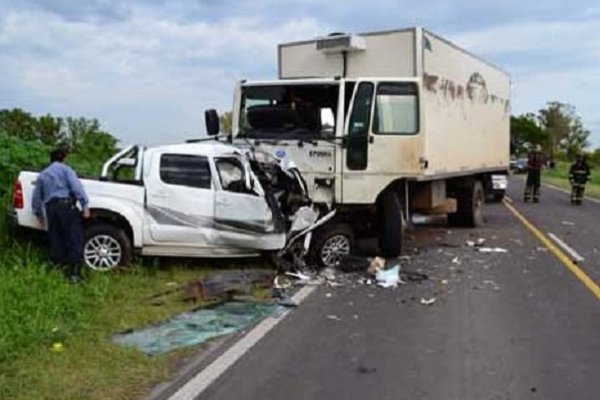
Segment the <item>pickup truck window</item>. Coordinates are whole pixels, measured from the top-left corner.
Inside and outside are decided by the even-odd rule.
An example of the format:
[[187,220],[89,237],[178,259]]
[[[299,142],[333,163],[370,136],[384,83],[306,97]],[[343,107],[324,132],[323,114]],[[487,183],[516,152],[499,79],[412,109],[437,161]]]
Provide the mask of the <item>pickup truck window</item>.
[[215,160],[215,163],[221,184],[222,190],[239,193],[256,194],[246,187],[244,169],[240,161],[234,158],[219,158]]
[[207,157],[200,156],[176,154],[162,154],[160,161],[160,178],[164,183],[182,186],[207,189],[211,189],[211,174]]
[[419,129],[418,106],[418,92],[416,84],[408,82],[390,82],[388,83],[380,83],[377,88],[376,102],[373,128],[374,133],[383,134],[417,134]]

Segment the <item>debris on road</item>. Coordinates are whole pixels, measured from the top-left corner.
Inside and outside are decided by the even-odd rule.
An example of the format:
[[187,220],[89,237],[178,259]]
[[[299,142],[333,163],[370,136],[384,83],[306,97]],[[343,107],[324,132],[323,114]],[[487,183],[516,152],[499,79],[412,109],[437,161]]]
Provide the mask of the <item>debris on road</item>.
[[385,259],[380,257],[376,257],[371,260],[371,261],[368,267],[367,272],[369,275],[376,275],[378,271],[383,270],[385,267]]
[[213,300],[231,300],[233,296],[239,294],[246,295],[251,294],[255,291],[257,287],[271,288],[275,277],[273,271],[257,270],[233,270],[231,271],[221,271],[192,281],[187,284],[184,289],[184,300],[193,302]]
[[466,243],[468,247],[480,247],[484,245],[486,241],[484,238],[479,238],[475,241],[471,240],[467,240]]
[[562,220],[562,225],[569,226],[573,226],[577,225],[573,222],[564,220],[563,222]]
[[436,297],[432,297],[430,298],[421,298],[421,304],[426,306],[430,306],[434,304],[437,300],[437,298]]
[[327,315],[327,317],[326,318],[330,320],[338,321],[342,321],[342,319],[336,315]]
[[300,272],[291,272],[289,271],[284,274],[286,275],[296,279],[301,282],[307,282],[311,281],[312,277],[304,273]]
[[477,249],[479,252],[486,253],[506,253],[509,251],[505,249],[498,247],[493,248],[489,247],[482,247]]
[[399,283],[401,284],[405,283],[400,279],[400,264],[397,264],[392,267],[388,269],[380,269],[376,272],[375,277],[378,286],[385,288],[395,288]]
[[493,289],[496,290],[496,291],[500,289],[499,285],[494,281],[492,280],[484,280],[483,283],[484,285],[488,285],[492,286]]
[[278,305],[255,302],[226,302],[212,308],[205,308],[195,311],[183,313],[169,320],[162,324],[125,332],[115,335],[113,341],[121,345],[136,348],[150,355],[156,355],[163,354],[177,348],[185,347],[203,343],[210,339],[233,333],[246,328],[269,316],[276,315],[281,309]]
[[459,257],[455,257],[450,261],[454,264],[460,265],[461,263],[459,259]]

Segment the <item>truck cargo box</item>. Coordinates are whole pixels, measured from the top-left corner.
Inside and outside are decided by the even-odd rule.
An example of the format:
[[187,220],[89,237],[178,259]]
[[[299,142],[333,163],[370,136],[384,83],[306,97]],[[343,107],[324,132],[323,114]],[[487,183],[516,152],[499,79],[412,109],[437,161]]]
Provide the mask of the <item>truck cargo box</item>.
[[392,78],[417,78],[419,90],[419,133],[399,137],[393,144],[384,146],[385,152],[374,152],[369,156],[382,160],[372,164],[370,173],[394,173],[420,180],[426,180],[471,173],[507,170],[509,161],[510,81],[507,73],[421,27],[399,30],[352,35],[341,35],[300,42],[281,44],[278,49],[279,79],[292,79],[343,77],[347,79]]

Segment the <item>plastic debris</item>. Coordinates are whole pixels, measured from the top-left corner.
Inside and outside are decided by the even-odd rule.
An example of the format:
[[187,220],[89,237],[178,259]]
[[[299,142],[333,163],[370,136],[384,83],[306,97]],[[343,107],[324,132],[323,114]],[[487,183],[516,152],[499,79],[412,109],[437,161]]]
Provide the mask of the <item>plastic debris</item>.
[[505,249],[498,247],[493,248],[489,247],[482,247],[477,249],[479,250],[477,251],[484,253],[506,253],[509,251]]
[[371,260],[371,261],[367,270],[367,272],[371,275],[376,275],[377,272],[385,268],[385,259],[380,257],[376,257]]
[[300,281],[310,281],[312,278],[308,275],[301,272],[286,272],[285,275],[298,279]]
[[479,247],[484,245],[486,241],[484,238],[479,238],[475,241],[471,240],[467,240],[466,242],[467,246],[472,247]]
[[436,296],[431,298],[421,298],[421,304],[427,306],[433,305],[437,300]]
[[229,334],[246,328],[268,316],[274,315],[282,310],[278,305],[252,302],[227,302],[212,308],[201,309],[196,311],[183,313],[159,325],[155,325],[128,332],[115,335],[112,340],[121,345],[133,347],[151,355],[162,354],[174,349],[203,343],[210,339]]
[[459,265],[460,263],[459,257],[454,257],[451,262],[454,264],[455,264]]
[[343,320],[339,317],[335,315],[327,315],[327,317],[326,318],[330,320],[341,321]]
[[333,296],[332,293],[326,293],[325,296],[327,298],[331,298]]
[[577,225],[573,222],[569,221],[564,220],[566,221],[562,221],[562,225],[569,226],[573,226]]
[[392,267],[388,269],[381,269],[376,272],[375,277],[378,286],[385,288],[395,288],[400,283],[404,283],[400,278],[400,264],[397,264]]
[[488,285],[492,286],[494,290],[499,290],[500,288],[498,284],[495,281],[491,280],[484,280],[483,283],[484,285]]
[[320,272],[320,276],[321,276],[327,280],[328,280],[332,281],[336,279],[335,272],[336,271],[332,268],[325,268]]

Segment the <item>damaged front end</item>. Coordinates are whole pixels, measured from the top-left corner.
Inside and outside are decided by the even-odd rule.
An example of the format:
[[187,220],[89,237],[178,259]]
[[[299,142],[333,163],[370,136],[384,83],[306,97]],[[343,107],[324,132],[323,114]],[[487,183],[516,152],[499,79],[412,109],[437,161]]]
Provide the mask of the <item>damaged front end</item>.
[[306,267],[306,257],[309,251],[313,231],[334,217],[335,212],[316,207],[308,196],[308,189],[305,181],[301,174],[292,161],[288,157],[278,158],[269,153],[250,149],[247,155],[253,172],[258,179],[265,193],[265,198],[272,211],[277,230],[286,232],[286,245],[276,253],[275,260],[279,267],[286,269],[302,267]]

